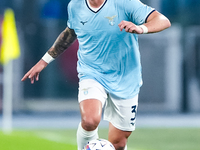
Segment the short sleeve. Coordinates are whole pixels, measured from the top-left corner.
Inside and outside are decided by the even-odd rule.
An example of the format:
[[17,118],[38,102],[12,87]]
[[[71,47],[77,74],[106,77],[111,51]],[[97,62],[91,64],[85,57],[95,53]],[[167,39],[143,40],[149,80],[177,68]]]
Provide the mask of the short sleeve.
[[142,3],[140,0],[124,0],[124,4],[125,12],[128,16],[129,20],[138,25],[145,23],[145,22],[147,18],[155,9]]
[[73,29],[72,22],[72,17],[71,8],[71,4],[69,3],[67,7],[68,16],[67,25],[68,28]]

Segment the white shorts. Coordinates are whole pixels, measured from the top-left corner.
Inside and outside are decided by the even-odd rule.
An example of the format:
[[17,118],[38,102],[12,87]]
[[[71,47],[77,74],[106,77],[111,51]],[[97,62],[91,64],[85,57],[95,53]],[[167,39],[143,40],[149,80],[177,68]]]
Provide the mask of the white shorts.
[[136,114],[138,105],[138,96],[137,94],[134,98],[128,99],[123,99],[117,98],[109,94],[100,83],[92,79],[85,79],[79,82],[79,92],[78,97],[79,103],[84,100],[91,99],[96,99],[101,101],[104,108],[104,112],[103,119],[109,121],[114,126],[119,129],[123,131],[134,131],[135,129]]

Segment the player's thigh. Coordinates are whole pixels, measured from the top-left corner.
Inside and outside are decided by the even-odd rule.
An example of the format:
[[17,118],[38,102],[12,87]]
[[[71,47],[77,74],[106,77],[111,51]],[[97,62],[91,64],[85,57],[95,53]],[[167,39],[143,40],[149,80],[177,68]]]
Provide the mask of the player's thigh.
[[82,121],[82,123],[85,123],[90,126],[93,125],[97,126],[101,119],[102,109],[102,105],[101,101],[100,101],[96,99],[87,99],[85,100],[80,102],[80,109]]
[[79,93],[78,98],[80,105],[80,109],[82,121],[82,127],[88,130],[92,130],[97,127],[101,119],[102,109],[103,106],[107,97],[107,94],[103,86],[96,81],[91,79],[84,79],[86,80],[82,80],[79,84]]

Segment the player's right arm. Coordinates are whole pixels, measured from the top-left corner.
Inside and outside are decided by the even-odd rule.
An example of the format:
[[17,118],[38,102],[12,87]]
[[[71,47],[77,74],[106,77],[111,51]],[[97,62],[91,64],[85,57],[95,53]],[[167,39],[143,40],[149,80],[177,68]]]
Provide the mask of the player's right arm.
[[[68,48],[76,39],[77,38],[75,33],[74,30],[67,27],[58,37],[52,46],[47,52],[45,55],[49,57],[50,59],[54,59],[56,58]],[[33,85],[35,79],[37,82],[39,79],[39,74],[48,64],[48,62],[42,59],[40,59],[38,63],[31,68],[24,76],[21,80],[21,81],[25,81],[28,77]]]

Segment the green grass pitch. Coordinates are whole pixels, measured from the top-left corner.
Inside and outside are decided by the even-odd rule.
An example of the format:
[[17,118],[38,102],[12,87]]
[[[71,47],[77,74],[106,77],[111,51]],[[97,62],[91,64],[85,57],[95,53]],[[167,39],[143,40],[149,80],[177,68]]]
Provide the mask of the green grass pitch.
[[[199,141],[200,137],[200,128],[157,128],[159,129],[151,128],[139,128],[134,131],[129,139],[128,144],[128,150],[200,150],[200,143]],[[0,130],[0,150],[77,150],[76,141],[76,129],[66,130],[43,130],[15,130],[10,134],[3,134]],[[99,128],[99,134],[100,138],[104,138],[107,139],[107,134],[108,130]]]

